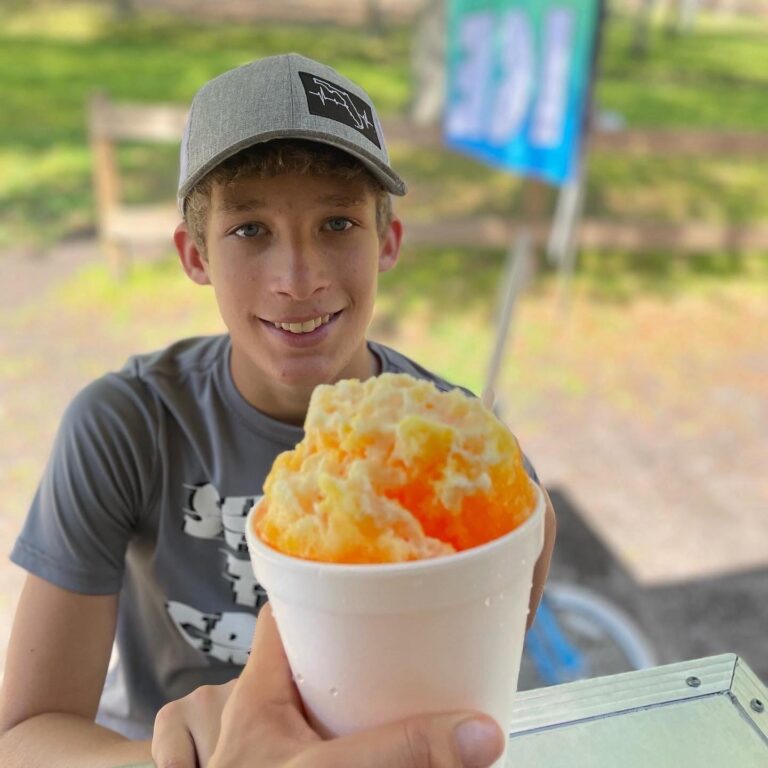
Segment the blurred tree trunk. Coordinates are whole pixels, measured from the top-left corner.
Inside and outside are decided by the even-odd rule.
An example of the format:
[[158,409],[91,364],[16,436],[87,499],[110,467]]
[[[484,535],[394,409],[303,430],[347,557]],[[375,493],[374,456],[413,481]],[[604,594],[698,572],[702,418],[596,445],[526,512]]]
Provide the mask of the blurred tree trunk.
[[135,17],[136,13],[136,9],[134,0],[112,0],[113,10],[115,18],[119,21],[125,21]]
[[410,116],[416,123],[423,124],[435,123],[440,120],[445,98],[446,13],[444,0],[423,0],[417,21],[417,28],[413,37],[412,60],[413,96],[410,109]]
[[688,33],[693,31],[699,9],[700,4],[699,0],[679,0],[677,11],[677,31],[680,33]]
[[631,50],[634,55],[639,57],[643,57],[647,54],[651,22],[653,13],[656,5],[656,0],[641,0],[636,13],[635,18],[632,37]]
[[372,33],[378,35],[382,34],[384,27],[384,19],[382,10],[380,4],[380,0],[366,0],[366,24]]

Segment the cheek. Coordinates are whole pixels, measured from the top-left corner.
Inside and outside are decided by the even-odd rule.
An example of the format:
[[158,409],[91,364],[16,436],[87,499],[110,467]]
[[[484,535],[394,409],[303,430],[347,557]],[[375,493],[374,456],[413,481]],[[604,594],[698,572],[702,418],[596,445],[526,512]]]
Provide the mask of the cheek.
[[358,294],[363,295],[371,293],[375,294],[378,277],[378,259],[370,247],[360,248],[346,258],[339,261],[339,268],[337,272],[337,279],[351,290]]
[[234,272],[230,274],[223,272],[217,275],[213,283],[215,293],[221,314],[225,321],[239,317],[248,312],[249,310],[256,280],[254,276],[239,275]]
[[376,269],[367,264],[357,264],[353,266],[351,264],[345,272],[343,280],[347,293],[351,295],[355,300],[357,304],[366,307],[373,303],[376,294],[378,273]]

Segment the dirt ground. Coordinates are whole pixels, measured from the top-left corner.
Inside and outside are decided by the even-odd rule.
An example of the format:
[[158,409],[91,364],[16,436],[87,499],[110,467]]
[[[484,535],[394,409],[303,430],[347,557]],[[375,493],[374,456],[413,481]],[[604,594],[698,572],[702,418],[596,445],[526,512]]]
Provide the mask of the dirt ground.
[[[545,380],[534,397],[502,392],[512,426],[567,519],[588,534],[571,535],[573,524],[566,526],[554,567],[557,577],[581,581],[624,602],[645,625],[667,662],[725,651],[741,652],[759,674],[768,675],[768,608],[763,596],[768,588],[768,370],[768,301],[756,295],[738,304],[716,307],[695,297],[686,303],[641,302],[599,326],[586,303],[574,304],[571,323],[552,344],[533,345],[523,331],[526,318],[550,309],[533,301],[521,314],[514,349],[531,369],[570,368],[581,382],[574,395],[560,385],[548,388]],[[10,624],[24,574],[6,559],[44,463],[62,409],[81,385],[107,369],[119,366],[134,350],[129,332],[118,344],[92,324],[75,325],[69,316],[59,317],[55,306],[39,311],[51,288],[79,266],[100,258],[94,242],[62,244],[43,256],[20,251],[0,255],[0,476],[4,491],[0,528],[0,661],[4,660]],[[594,553],[602,546],[609,564],[595,570]]]

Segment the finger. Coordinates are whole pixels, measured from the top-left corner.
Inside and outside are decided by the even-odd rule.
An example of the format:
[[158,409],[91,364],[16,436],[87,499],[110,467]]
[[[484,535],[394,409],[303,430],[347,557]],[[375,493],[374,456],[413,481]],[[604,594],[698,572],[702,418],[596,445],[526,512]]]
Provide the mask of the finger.
[[293,683],[292,673],[287,659],[273,614],[271,605],[267,603],[261,610],[257,620],[250,655],[241,675],[241,687],[247,690],[252,702],[289,703],[296,706],[300,706],[300,699]]
[[496,722],[487,716],[468,713],[450,713],[437,715],[416,717],[379,728],[324,742],[302,756],[299,765],[315,768],[389,768],[394,765],[400,768],[487,768],[503,753],[505,736]]
[[546,505],[544,527],[544,544],[540,555],[534,568],[533,582],[529,605],[529,612],[527,620],[527,628],[531,627],[535,619],[536,612],[542,596],[549,571],[556,537],[556,518],[553,506],[546,490],[542,487]]
[[306,722],[301,701],[295,686],[271,607],[268,603],[259,613],[249,658],[226,706],[221,722],[221,733],[212,760],[215,765],[232,765],[275,766],[283,764],[320,739]]
[[209,685],[198,688],[188,699],[189,703],[188,708],[189,727],[199,766],[206,766],[209,762],[218,742],[221,726],[221,717],[225,706],[233,692],[237,682],[233,680],[225,684],[219,685]]
[[154,725],[151,748],[151,756],[157,768],[164,768],[169,765],[178,768],[197,768],[198,764],[194,742],[186,726],[186,722],[180,711],[176,701],[161,708],[156,717]]

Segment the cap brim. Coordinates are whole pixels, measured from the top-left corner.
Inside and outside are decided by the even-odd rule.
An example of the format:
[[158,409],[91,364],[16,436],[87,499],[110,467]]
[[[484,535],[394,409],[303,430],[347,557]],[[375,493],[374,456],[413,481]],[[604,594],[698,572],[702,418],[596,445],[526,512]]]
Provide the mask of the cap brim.
[[400,196],[407,194],[407,187],[404,181],[390,168],[375,157],[364,152],[357,146],[336,135],[314,130],[285,129],[261,134],[243,140],[229,147],[213,157],[185,180],[178,192],[178,207],[184,213],[184,201],[194,187],[198,183],[209,173],[226,160],[249,147],[275,140],[292,138],[312,141],[332,146],[349,154],[362,163],[366,168],[383,186],[389,193]]

